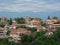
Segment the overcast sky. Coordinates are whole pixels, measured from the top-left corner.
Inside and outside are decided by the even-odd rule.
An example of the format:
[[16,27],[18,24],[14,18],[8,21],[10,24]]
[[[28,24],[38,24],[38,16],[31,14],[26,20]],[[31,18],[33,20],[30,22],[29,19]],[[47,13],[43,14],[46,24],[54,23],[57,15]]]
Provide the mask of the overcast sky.
[[44,18],[45,16],[45,19],[48,15],[53,16],[58,16],[59,18],[60,14],[60,0],[0,0],[0,15],[2,16],[6,15],[4,16],[11,17],[17,17],[21,16],[21,17],[25,16],[38,17]]

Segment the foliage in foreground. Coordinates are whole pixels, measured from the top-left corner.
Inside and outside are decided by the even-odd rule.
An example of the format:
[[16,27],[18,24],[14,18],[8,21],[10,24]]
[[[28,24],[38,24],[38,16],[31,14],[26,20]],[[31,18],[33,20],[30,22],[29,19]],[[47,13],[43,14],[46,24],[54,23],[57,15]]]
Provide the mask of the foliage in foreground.
[[60,45],[60,28],[57,28],[57,32],[54,33],[54,35],[46,36],[44,31],[36,32],[33,34],[27,35],[23,35],[22,37],[22,41],[18,43],[13,42],[9,42],[8,39],[9,38],[4,39],[0,39],[0,45]]

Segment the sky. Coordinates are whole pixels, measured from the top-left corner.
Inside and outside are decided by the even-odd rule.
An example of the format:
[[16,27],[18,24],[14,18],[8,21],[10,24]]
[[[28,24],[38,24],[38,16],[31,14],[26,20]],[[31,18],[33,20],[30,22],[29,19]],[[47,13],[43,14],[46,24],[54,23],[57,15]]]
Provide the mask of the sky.
[[58,16],[60,19],[60,0],[0,0],[0,17],[5,16],[10,17],[8,18],[13,17],[11,18],[18,17],[23,17],[27,16],[34,17],[39,17],[43,19],[45,19],[49,16],[53,17],[54,16]]

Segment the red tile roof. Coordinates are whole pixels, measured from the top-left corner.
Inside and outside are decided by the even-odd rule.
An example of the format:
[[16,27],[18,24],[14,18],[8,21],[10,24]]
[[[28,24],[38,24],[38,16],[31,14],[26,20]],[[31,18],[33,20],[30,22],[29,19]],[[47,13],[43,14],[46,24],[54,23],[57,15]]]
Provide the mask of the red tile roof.
[[14,23],[12,23],[12,26],[18,26],[20,24]]
[[19,32],[22,34],[26,34],[28,32],[27,29],[23,28],[19,28],[18,31]]
[[2,26],[1,28],[0,26],[0,30],[3,30]]
[[33,24],[39,24],[41,22],[38,20],[33,19],[31,22]]
[[24,28],[21,28],[17,29],[10,29],[11,33],[11,34],[15,34],[19,32],[22,34],[27,34],[25,33],[30,32],[26,29]]
[[42,29],[44,28],[40,25],[37,25],[36,28],[38,29]]

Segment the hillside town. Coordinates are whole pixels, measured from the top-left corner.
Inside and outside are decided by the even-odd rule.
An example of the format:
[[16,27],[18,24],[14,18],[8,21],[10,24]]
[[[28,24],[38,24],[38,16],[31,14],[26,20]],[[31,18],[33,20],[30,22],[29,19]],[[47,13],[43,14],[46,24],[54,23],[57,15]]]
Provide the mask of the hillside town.
[[[46,20],[42,20],[42,19],[35,17],[35,18],[32,18],[27,16],[27,17],[21,17],[19,18],[17,17],[17,18],[7,18],[6,16],[4,16],[0,18],[0,37],[2,39],[8,38],[8,40],[9,42],[12,42],[12,41],[16,43],[21,43],[25,35],[26,36],[27,35],[27,36],[33,35],[33,36],[38,36],[35,34],[38,33],[39,36],[41,31],[43,31],[42,33],[45,32],[44,34],[44,36],[50,36],[50,35],[54,35],[55,32],[57,32],[57,28],[60,28],[60,19],[59,18],[55,16],[56,17],[50,18],[49,15]],[[27,38],[26,39],[24,39],[26,41],[28,40]],[[36,38],[38,39],[37,37]],[[30,39],[31,40],[32,38]],[[42,34],[43,35],[43,34]],[[22,37],[23,37],[23,38]],[[28,37],[29,38],[29,37]],[[60,39],[60,38],[59,38]],[[33,42],[33,41],[32,42]]]

